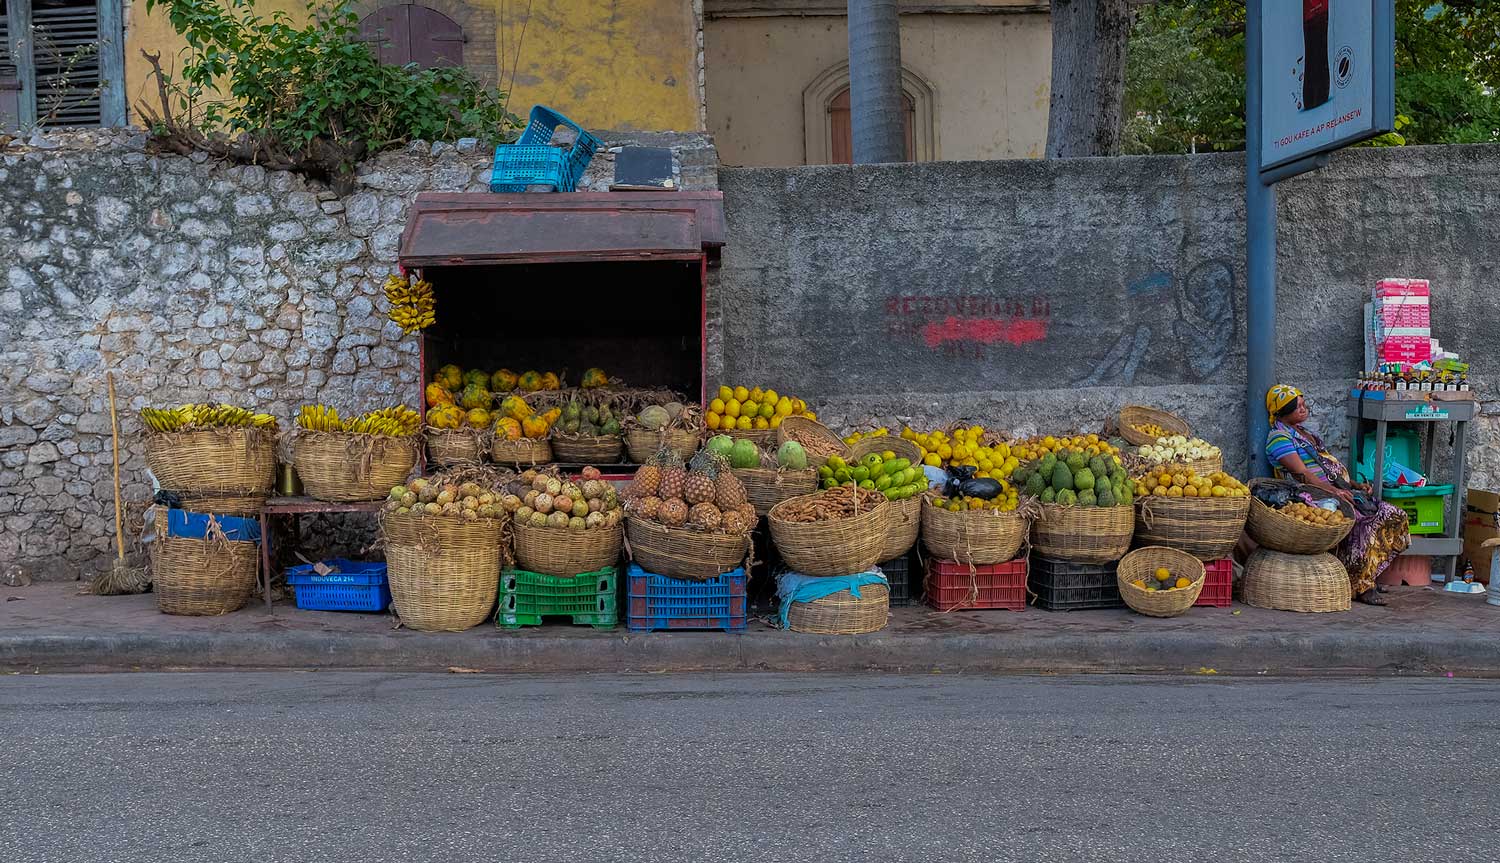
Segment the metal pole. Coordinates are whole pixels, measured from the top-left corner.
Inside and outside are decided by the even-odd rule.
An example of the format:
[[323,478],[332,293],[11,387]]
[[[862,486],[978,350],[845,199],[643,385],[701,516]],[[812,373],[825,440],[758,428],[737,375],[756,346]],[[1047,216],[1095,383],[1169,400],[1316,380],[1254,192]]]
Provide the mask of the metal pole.
[[1251,476],[1265,476],[1271,473],[1265,455],[1265,444],[1269,429],[1264,400],[1267,391],[1275,383],[1276,317],[1276,234],[1277,220],[1275,187],[1264,182],[1260,176],[1261,148],[1262,73],[1261,38],[1263,0],[1249,0],[1247,7],[1246,52],[1246,209],[1247,231],[1247,446]]

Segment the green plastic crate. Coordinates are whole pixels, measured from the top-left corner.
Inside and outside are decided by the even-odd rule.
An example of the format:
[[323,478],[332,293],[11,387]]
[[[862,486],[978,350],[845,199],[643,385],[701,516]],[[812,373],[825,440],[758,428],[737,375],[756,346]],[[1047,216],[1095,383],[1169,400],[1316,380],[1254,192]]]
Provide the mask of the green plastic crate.
[[516,569],[504,571],[501,576],[498,594],[497,626],[505,628],[540,625],[545,617],[569,617],[575,625],[589,625],[601,629],[615,628],[618,621],[618,573],[614,567],[570,577],[554,576]]
[[[1385,489],[1384,500],[1406,511],[1409,518],[1409,530],[1412,535],[1439,535],[1444,533],[1446,505],[1448,494],[1403,494],[1397,489]],[[1410,489],[1411,492],[1426,492],[1427,488]]]

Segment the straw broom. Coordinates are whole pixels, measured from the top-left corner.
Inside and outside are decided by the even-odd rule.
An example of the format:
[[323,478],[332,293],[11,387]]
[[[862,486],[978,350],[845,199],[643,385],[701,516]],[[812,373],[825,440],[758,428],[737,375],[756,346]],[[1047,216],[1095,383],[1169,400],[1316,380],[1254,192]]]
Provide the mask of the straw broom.
[[112,372],[106,372],[113,439],[115,532],[117,555],[109,572],[96,575],[90,586],[93,593],[99,595],[135,594],[145,592],[151,584],[150,574],[145,568],[127,566],[123,537],[123,520],[124,516],[121,493],[120,474],[119,432],[116,405],[116,398]]

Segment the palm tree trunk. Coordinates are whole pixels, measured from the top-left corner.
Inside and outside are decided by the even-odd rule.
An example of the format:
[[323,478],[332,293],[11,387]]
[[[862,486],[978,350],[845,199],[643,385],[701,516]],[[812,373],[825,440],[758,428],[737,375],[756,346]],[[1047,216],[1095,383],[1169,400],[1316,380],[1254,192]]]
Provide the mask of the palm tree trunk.
[[905,139],[902,111],[899,12],[897,0],[848,0],[848,19],[851,117],[853,162],[860,164],[904,161]]

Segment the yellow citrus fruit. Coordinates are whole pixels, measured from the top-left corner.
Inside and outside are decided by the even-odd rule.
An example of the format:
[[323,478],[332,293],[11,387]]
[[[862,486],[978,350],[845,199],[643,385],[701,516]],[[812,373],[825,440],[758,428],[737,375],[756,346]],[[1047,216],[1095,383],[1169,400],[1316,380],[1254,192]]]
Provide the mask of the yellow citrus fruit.
[[759,415],[759,403],[753,400],[741,400],[740,413],[743,415],[754,417]]
[[722,402],[726,402],[730,399],[734,397],[734,393],[733,389],[727,386],[721,386],[718,391],[718,397]]
[[758,430],[765,430],[770,428],[768,420],[764,417],[756,417],[753,421],[754,428]]
[[726,403],[724,414],[726,417],[737,418],[741,415],[742,406],[739,400],[732,398]]
[[715,412],[711,412],[706,415],[706,424],[709,429],[716,430],[720,428],[721,422],[720,414]]
[[769,401],[760,404],[759,415],[760,417],[768,419],[775,415],[776,409],[776,405]]
[[750,398],[749,390],[742,386],[736,386],[733,391],[733,398],[742,403]]
[[773,429],[778,428],[782,420],[782,416],[778,414],[772,416],[769,420],[769,427]]
[[1188,579],[1184,577],[1179,577],[1175,582],[1175,588],[1182,588],[1189,587],[1192,582]]
[[739,430],[750,430],[754,427],[751,418],[747,416],[739,416],[736,421],[736,428]]
[[1164,580],[1170,577],[1170,571],[1165,568],[1157,568],[1154,573],[1157,580]]
[[714,413],[721,414],[725,413],[726,405],[725,401],[719,398],[714,398],[709,405],[709,412]]
[[761,401],[770,403],[774,405],[779,404],[780,398],[775,390],[771,389],[766,389],[761,400]]

